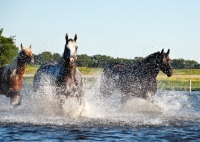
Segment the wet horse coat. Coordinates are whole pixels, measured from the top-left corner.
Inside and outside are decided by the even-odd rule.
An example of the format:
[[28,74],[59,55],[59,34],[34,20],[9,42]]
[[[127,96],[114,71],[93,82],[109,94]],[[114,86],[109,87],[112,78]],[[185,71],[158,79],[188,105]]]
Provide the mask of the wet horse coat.
[[34,61],[33,56],[31,50],[31,45],[30,47],[25,49],[21,43],[21,50],[18,55],[13,61],[12,63],[7,65],[0,68],[0,94],[2,94],[10,98],[10,104],[16,107],[20,105],[21,105],[22,94],[21,90],[23,86],[22,79],[25,71],[25,67],[26,63],[29,63]]
[[57,89],[56,94],[62,96],[64,95],[66,100],[69,97],[77,97],[81,103],[82,99],[83,93],[83,87],[81,74],[77,68],[76,67],[77,53],[77,49],[78,47],[76,43],[77,37],[76,33],[74,39],[68,39],[68,35],[66,33],[66,38],[65,36],[66,42],[64,52],[62,56],[59,60],[58,63],[46,63],[40,66],[40,67],[37,71],[34,77],[34,82],[33,82],[35,91],[36,90],[43,90],[43,87],[47,84],[44,84],[45,80],[44,78],[47,78],[47,80],[50,80],[50,84],[47,85],[55,86]]
[[161,52],[157,52],[150,55],[136,65],[129,65],[121,63],[116,63],[108,65],[107,66],[104,70],[104,71],[101,78],[100,93],[101,97],[109,97],[116,89],[120,91],[122,95],[122,103],[126,102],[127,100],[130,96],[134,96],[145,99],[151,100],[152,98],[155,94],[157,90],[157,87],[156,78],[159,72],[159,70],[163,71],[169,78],[172,74],[172,68],[171,68],[169,56],[168,56],[170,51],[168,50],[165,54],[163,49]]

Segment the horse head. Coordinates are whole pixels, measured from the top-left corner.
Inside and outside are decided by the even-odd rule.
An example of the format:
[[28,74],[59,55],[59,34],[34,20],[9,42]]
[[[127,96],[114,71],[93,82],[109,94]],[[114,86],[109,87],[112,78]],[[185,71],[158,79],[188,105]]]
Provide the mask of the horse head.
[[21,45],[21,52],[19,54],[19,60],[23,63],[28,63],[32,62],[33,63],[34,62],[34,58],[31,50],[31,44],[29,48],[24,48],[22,44]]
[[64,53],[64,60],[70,63],[70,65],[74,65],[77,59],[77,51],[78,47],[76,43],[77,38],[77,34],[76,33],[74,39],[68,39],[68,35],[67,33],[65,37],[66,41]]
[[164,49],[162,49],[161,54],[161,58],[162,56],[161,60],[160,69],[163,73],[167,74],[167,75],[169,78],[172,74],[173,73],[172,68],[170,63],[170,59],[169,56],[170,50],[168,49],[167,53],[164,53]]

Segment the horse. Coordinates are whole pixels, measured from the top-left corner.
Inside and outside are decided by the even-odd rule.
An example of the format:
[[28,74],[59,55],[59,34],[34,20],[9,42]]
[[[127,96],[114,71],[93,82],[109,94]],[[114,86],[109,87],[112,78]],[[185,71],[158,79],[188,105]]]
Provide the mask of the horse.
[[44,90],[44,86],[49,85],[55,87],[56,87],[56,96],[60,96],[60,98],[62,98],[60,102],[63,103],[66,101],[68,97],[76,97],[81,105],[82,101],[83,93],[83,86],[82,79],[80,71],[76,68],[77,54],[77,52],[78,46],[76,42],[77,40],[77,34],[75,34],[74,39],[68,39],[68,34],[66,34],[65,37],[66,43],[64,48],[64,52],[60,59],[55,63],[45,63],[40,66],[36,72],[36,73],[33,80],[34,89],[37,93],[38,89],[41,92],[45,91]]
[[121,93],[121,103],[123,104],[132,96],[148,100],[152,102],[154,102],[153,97],[156,93],[157,89],[157,85],[156,78],[160,70],[164,73],[169,77],[172,75],[173,71],[170,63],[170,59],[169,56],[170,50],[168,49],[167,53],[164,53],[164,49],[162,49],[162,51],[151,54],[138,63],[134,65],[130,65],[123,63],[116,63],[108,64],[104,69],[103,73],[101,77],[100,90],[100,97],[103,98],[110,97],[115,90],[119,90]]
[[13,60],[13,62],[0,68],[0,94],[10,98],[10,105],[13,105],[13,107],[17,107],[21,105],[21,102],[23,94],[22,94],[21,90],[23,86],[23,84],[22,80],[25,70],[26,63],[33,63],[34,61],[33,55],[31,49],[31,44],[29,48],[24,48],[22,44],[21,45],[21,50],[18,54]]

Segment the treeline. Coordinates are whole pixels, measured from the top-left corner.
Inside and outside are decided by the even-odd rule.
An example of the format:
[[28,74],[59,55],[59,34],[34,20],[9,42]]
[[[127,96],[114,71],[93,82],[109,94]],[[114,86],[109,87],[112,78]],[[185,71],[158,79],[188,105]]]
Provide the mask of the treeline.
[[[85,54],[81,54],[83,55],[78,55],[77,64],[77,66],[82,67],[98,67],[102,68],[105,67],[106,64],[110,63],[114,63],[119,62],[129,64],[135,64],[144,59],[144,57],[136,57],[133,59],[118,58],[114,58],[110,56],[103,55],[99,55],[89,56]],[[200,69],[200,64],[197,62],[193,60],[176,59],[172,59],[171,62],[172,67],[175,69]],[[48,62],[57,62],[61,56],[60,54],[56,53],[52,54],[51,52],[42,52],[41,54],[35,55],[35,64],[40,64]]]
[[[99,55],[89,56],[85,54],[81,54],[83,55],[78,55],[77,60],[77,66],[82,67],[105,67],[106,64],[110,63],[121,62],[129,64],[133,64],[137,62],[142,60],[144,58],[140,57],[137,57],[133,59],[115,58],[109,56],[103,55]],[[41,54],[35,55],[34,56],[35,64],[39,64],[38,65],[48,62],[57,62],[61,57],[61,55],[57,53],[52,54],[51,52],[42,52]]]
[[[111,63],[122,62],[120,63],[135,64],[145,58],[141,57],[136,57],[133,59],[115,58],[108,56],[103,55],[99,55],[89,56],[85,54],[81,54],[83,55],[78,55],[77,66],[82,67],[98,67],[102,68],[105,67],[106,64]],[[18,49],[16,45],[15,44],[15,36],[5,37],[2,35],[3,31],[3,29],[0,29],[0,67],[5,65],[11,63],[13,59],[18,53]],[[173,59],[171,64],[174,69],[200,69],[200,64],[197,62],[193,60],[175,59]],[[61,56],[59,53],[55,53],[53,54],[50,52],[47,51],[45,52],[40,53],[42,54],[34,55],[35,60],[35,64],[41,65],[42,64],[48,62],[57,62]]]

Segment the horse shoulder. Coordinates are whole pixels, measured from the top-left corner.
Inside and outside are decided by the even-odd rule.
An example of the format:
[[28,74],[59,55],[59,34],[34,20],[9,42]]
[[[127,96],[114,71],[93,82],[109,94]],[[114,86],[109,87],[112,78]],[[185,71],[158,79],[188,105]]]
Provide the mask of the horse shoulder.
[[40,73],[50,74],[54,74],[55,73],[57,68],[57,64],[53,63],[47,63],[43,64],[38,68],[37,73],[42,74]]

